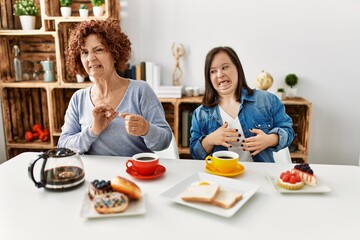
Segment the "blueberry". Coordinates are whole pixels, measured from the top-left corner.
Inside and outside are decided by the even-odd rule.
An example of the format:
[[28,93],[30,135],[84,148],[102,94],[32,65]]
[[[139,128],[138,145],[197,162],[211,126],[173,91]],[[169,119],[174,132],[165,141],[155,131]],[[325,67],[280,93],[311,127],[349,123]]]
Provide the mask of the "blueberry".
[[312,174],[313,174],[313,170],[312,169],[308,169],[307,172],[307,173]]
[[95,179],[93,182],[94,186],[95,185],[99,182],[99,180]]

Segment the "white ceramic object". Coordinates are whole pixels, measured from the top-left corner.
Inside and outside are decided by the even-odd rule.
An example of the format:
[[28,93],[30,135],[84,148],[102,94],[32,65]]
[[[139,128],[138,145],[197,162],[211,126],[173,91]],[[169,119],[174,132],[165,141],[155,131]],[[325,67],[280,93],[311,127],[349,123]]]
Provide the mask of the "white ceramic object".
[[85,77],[79,74],[76,74],[76,78],[78,83],[80,83],[84,82],[85,78]]
[[80,17],[85,18],[89,17],[88,16],[88,9],[79,9],[79,13]]
[[62,16],[66,18],[71,16],[71,7],[62,7],[60,8],[61,14]]
[[35,28],[36,18],[35,16],[25,15],[21,15],[23,16],[19,16],[21,24],[23,30],[34,30]]
[[95,17],[101,17],[103,14],[103,8],[100,6],[93,6],[93,13]]
[[296,97],[297,93],[297,88],[288,88],[286,92],[288,97]]

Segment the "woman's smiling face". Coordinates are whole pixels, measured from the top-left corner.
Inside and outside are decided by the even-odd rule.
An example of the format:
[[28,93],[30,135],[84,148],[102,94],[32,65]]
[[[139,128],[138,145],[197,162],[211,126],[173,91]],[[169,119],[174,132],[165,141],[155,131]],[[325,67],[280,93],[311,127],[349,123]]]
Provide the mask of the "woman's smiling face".
[[215,55],[210,68],[210,78],[213,86],[218,93],[219,96],[231,95],[235,93],[238,85],[238,75],[236,67],[232,62],[229,56],[225,52],[221,51]]

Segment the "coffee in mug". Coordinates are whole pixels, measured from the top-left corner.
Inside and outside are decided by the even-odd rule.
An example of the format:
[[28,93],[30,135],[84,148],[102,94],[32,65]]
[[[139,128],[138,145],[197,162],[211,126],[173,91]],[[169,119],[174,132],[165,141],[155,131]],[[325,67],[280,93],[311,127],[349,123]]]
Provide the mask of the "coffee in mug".
[[219,172],[226,173],[230,173],[235,171],[238,164],[239,159],[239,155],[237,153],[230,151],[217,151],[212,154],[212,156],[207,156],[205,159],[206,165],[209,169],[213,169]]
[[159,156],[153,153],[140,153],[135,155],[130,159],[126,162],[126,167],[129,168],[133,168],[138,174],[143,175],[153,175],[159,163]]

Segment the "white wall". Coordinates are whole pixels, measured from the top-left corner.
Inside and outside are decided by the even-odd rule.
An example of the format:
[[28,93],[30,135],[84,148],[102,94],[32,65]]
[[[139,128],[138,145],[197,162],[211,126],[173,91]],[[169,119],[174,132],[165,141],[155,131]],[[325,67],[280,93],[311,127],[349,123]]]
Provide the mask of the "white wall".
[[255,87],[256,76],[264,69],[273,75],[275,82],[270,92],[279,87],[285,87],[284,78],[288,73],[295,73],[299,76],[298,95],[308,99],[313,103],[310,138],[309,163],[347,164],[358,165],[360,135],[360,73],[360,0],[187,0],[127,0],[127,6],[122,9],[129,15],[122,19],[122,27],[132,40],[134,53],[133,64],[145,60],[152,60],[162,65],[162,81],[164,85],[170,85],[175,62],[172,55],[171,48],[173,42],[182,42],[186,48],[186,56],[179,61],[184,72],[183,85],[204,87],[203,72],[205,55],[211,48],[221,45],[228,45],[236,50],[242,62],[249,85]]

